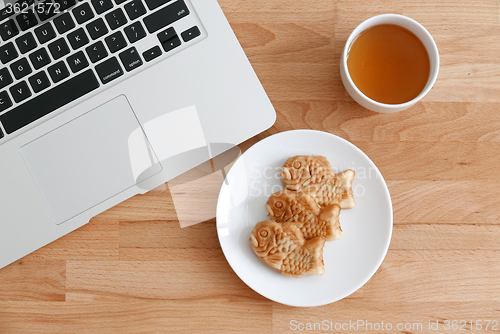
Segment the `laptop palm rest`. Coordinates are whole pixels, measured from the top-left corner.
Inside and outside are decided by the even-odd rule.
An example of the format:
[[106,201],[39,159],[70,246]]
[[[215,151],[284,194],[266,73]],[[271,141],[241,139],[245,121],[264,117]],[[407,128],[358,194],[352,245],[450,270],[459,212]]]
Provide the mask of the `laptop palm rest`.
[[23,158],[44,200],[56,223],[60,224],[148,178],[160,172],[162,168],[137,119],[125,95],[120,96],[96,108],[31,142],[20,149]]

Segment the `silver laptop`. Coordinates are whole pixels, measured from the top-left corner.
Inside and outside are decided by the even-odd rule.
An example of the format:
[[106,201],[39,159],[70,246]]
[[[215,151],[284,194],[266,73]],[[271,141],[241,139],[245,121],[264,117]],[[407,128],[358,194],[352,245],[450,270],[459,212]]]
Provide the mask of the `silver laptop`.
[[0,229],[0,268],[5,266],[88,222],[92,217],[135,195],[152,189],[270,127],[275,121],[275,112],[216,0],[48,0],[44,2],[29,0],[11,3],[6,0],[0,12]]

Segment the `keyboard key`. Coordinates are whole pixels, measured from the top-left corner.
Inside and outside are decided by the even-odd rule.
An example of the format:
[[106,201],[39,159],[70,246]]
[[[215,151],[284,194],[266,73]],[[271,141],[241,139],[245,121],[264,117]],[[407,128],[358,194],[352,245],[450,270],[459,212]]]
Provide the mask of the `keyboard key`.
[[69,46],[68,45],[64,39],[65,38],[61,38],[49,44],[48,47],[53,59],[56,60],[62,57],[70,52]]
[[56,37],[56,34],[50,22],[48,22],[35,29],[35,33],[38,39],[40,44],[46,43],[48,41]]
[[131,2],[127,3],[124,7],[130,19],[133,20],[145,14],[146,10],[141,0],[132,0]]
[[4,135],[1,129],[0,130],[0,138],[1,140],[4,136]]
[[94,15],[90,6],[87,2],[86,2],[81,5],[73,9],[72,12],[76,20],[79,24],[86,22],[94,17]]
[[128,22],[123,12],[120,8],[117,9],[105,15],[105,17],[111,29],[114,30]]
[[47,70],[54,83],[56,83],[60,81],[69,76],[69,72],[64,62],[62,61],[61,61],[49,67],[48,68]]
[[100,41],[98,42],[93,44],[85,49],[87,54],[89,57],[92,63],[98,62],[99,61],[105,58],[108,54],[105,48],[103,43]]
[[8,91],[3,91],[1,92],[0,93],[0,112],[1,112],[7,109],[13,105],[13,104],[7,92]]
[[147,5],[150,10],[152,10],[161,6],[166,3],[172,1],[170,0],[145,0]]
[[96,66],[95,68],[102,83],[106,84],[115,79],[123,75],[123,71],[117,59],[113,57]]
[[115,0],[115,3],[118,5],[128,0]]
[[181,45],[181,42],[178,36],[174,36],[176,37],[172,38],[166,42],[161,44],[165,52],[171,51],[172,50],[177,47]]
[[32,10],[28,10],[24,13],[22,13],[16,17],[17,23],[18,21],[19,26],[23,31],[27,30],[32,27],[36,26],[38,22]]
[[85,45],[89,42],[89,40],[83,28],[79,28],[73,32],[68,34],[67,37],[73,49],[74,50],[75,50]]
[[167,26],[180,19],[190,14],[189,10],[183,0],[179,0],[170,5],[167,6],[149,15],[144,18],[144,23],[149,32],[152,33],[157,31],[162,28]]
[[14,13],[14,12],[11,7],[10,9],[9,6],[6,6],[6,7],[0,10],[0,21],[2,21],[7,18],[15,14]]
[[88,24],[87,25],[86,27],[92,39],[94,40],[108,33],[108,30],[102,18],[98,18],[98,19]]
[[37,44],[31,32],[29,32],[22,36],[17,38],[15,41],[19,49],[23,54],[28,52],[32,50],[37,47]]
[[59,10],[62,12],[63,11],[75,5],[76,4],[76,0],[55,0],[60,6]]
[[28,80],[34,92],[37,93],[44,89],[48,88],[50,86],[50,82],[45,72],[43,71],[42,71],[30,77]]
[[75,73],[87,67],[89,64],[83,52],[84,51],[79,51],[79,52],[75,54],[68,57],[67,60],[68,63],[72,72]]
[[0,116],[0,121],[3,125],[6,132],[10,134],[19,129],[31,123],[63,106],[73,101],[98,88],[99,84],[95,76],[91,70],[88,70],[47,91],[20,105]]
[[0,47],[0,59],[3,64],[5,64],[11,61],[17,57],[18,57],[18,53],[15,48],[13,43],[11,42],[10,42]]
[[184,42],[187,42],[199,36],[201,33],[198,27],[196,26],[193,27],[181,33],[181,36]]
[[9,90],[14,100],[18,103],[27,98],[31,96],[31,93],[27,84],[25,81],[23,81],[11,87]]
[[53,22],[56,27],[57,31],[61,34],[62,34],[74,28],[75,27],[75,23],[74,21],[69,13],[65,13],[60,16],[54,19]]
[[113,8],[113,4],[111,0],[91,0],[92,4],[97,14],[100,14],[112,8]]
[[123,35],[120,31],[117,31],[117,32],[105,38],[105,41],[110,51],[113,53],[127,46],[127,43]]
[[17,35],[19,32],[13,20],[11,19],[7,21],[0,24],[0,35],[4,41],[6,41],[11,38]]
[[54,1],[52,0],[48,0],[44,1],[41,1],[34,7],[39,19],[42,21],[44,21],[54,16],[58,13],[60,12],[60,5]]
[[51,60],[45,48],[42,48],[30,54],[29,57],[35,69],[39,69],[44,66],[50,63],[52,61]]
[[138,21],[124,28],[124,31],[130,43],[133,43],[145,37],[146,37],[146,33],[140,21]]
[[13,74],[16,79],[20,79],[25,76],[31,73],[33,71],[32,70],[26,58],[23,58],[11,64],[10,67]]
[[13,81],[12,77],[9,72],[7,68],[2,68],[0,71],[0,89],[12,83]]
[[159,46],[156,46],[146,51],[142,54],[147,63],[148,62],[158,57],[162,54],[162,52]]
[[157,36],[161,44],[162,44],[173,38],[177,36],[177,34],[174,28],[172,27],[169,28],[157,34]]
[[136,68],[137,68],[143,64],[142,60],[141,60],[140,56],[135,47],[131,47],[133,48],[128,49],[125,51],[120,53],[119,56],[122,62],[124,67],[127,72],[131,71]]

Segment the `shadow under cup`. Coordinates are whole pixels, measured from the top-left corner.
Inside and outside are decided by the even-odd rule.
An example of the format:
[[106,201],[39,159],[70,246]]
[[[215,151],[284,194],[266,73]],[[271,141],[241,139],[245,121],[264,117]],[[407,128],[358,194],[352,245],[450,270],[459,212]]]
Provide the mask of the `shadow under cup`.
[[[360,105],[370,110],[381,113],[391,113],[404,110],[412,106],[425,96],[430,90],[434,84],[438,75],[439,67],[439,53],[435,41],[427,30],[420,24],[414,20],[405,16],[394,14],[382,14],[368,19],[363,22],[354,29],[347,41],[342,54],[340,64],[340,71],[343,84],[350,96]],[[388,104],[375,101],[364,94],[359,89],[354,83],[349,73],[347,62],[348,54],[353,43],[358,36],[367,29],[382,24],[392,24],[400,26],[412,32],[423,44],[426,49],[430,62],[430,70],[427,82],[424,88],[417,97],[407,102],[398,104]]]

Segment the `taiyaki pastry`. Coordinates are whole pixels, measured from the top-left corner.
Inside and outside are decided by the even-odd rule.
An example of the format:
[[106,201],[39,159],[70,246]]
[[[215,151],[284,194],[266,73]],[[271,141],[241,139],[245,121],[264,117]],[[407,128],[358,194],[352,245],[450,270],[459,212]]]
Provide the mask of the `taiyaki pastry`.
[[281,170],[281,179],[286,189],[296,191],[305,186],[322,182],[326,179],[335,177],[335,173],[326,157],[320,156],[295,156],[287,159]]
[[335,203],[324,208],[320,208],[315,199],[310,195],[303,192],[299,192],[283,190],[271,195],[266,204],[267,215],[273,220],[277,222],[293,222],[301,231],[305,239],[311,239],[317,237],[322,237],[327,241],[337,240],[341,238],[343,233],[339,221],[340,205]]
[[355,205],[352,187],[352,183],[354,179],[355,173],[353,170],[349,169],[335,175],[335,177],[326,179],[324,182],[317,184],[312,184],[302,188],[299,191],[312,196],[320,207],[325,207],[333,204],[338,203],[342,209],[352,209]]
[[266,220],[258,223],[253,230],[249,239],[252,249],[259,258],[270,267],[279,271],[285,276],[300,277],[303,275],[320,275],[324,273],[323,252],[325,241],[322,237],[317,237],[306,241],[299,228],[293,223],[279,223],[270,220]]
[[296,156],[288,159],[282,168],[280,176],[286,189],[296,191],[301,191],[311,195],[317,202],[320,207],[324,207],[336,203],[340,204],[342,209],[350,209],[354,207],[355,203],[352,190],[352,183],[354,179],[355,172],[350,169],[337,174],[333,170],[327,159],[322,156]]

